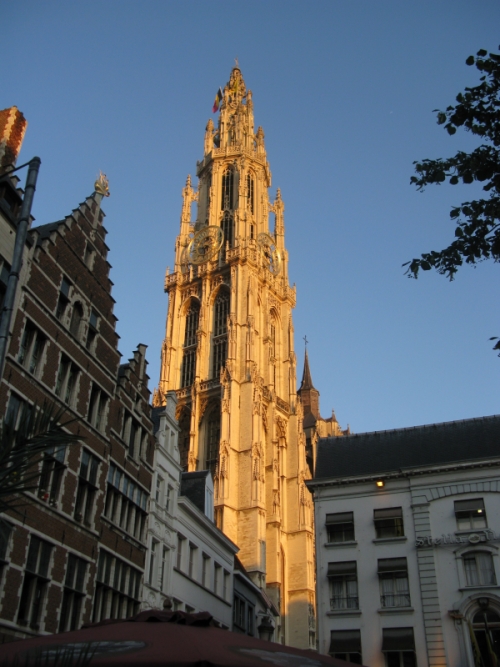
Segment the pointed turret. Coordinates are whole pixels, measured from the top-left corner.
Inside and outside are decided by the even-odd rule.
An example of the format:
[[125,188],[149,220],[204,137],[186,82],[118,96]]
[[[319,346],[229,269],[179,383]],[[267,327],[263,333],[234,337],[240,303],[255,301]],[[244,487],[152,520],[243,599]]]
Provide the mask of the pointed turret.
[[297,392],[302,402],[304,415],[304,428],[311,426],[319,419],[321,419],[319,407],[319,391],[314,387],[310,370],[307,348],[306,347],[302,380],[300,388]]

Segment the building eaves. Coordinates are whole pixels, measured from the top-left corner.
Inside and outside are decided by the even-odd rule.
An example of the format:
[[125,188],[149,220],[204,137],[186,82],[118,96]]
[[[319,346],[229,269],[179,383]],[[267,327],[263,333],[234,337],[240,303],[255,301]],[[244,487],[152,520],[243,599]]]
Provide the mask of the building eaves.
[[491,460],[500,456],[500,415],[384,431],[354,434],[339,438],[334,437],[321,439],[318,444],[318,450],[315,477],[307,486],[314,487],[316,481],[331,479],[336,480],[394,473],[418,468],[445,467],[450,464],[458,464],[471,463],[477,460]]

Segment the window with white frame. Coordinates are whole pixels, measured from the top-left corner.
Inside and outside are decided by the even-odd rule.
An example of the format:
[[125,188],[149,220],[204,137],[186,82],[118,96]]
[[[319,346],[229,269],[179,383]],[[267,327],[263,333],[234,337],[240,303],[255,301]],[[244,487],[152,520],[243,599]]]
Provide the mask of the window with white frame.
[[472,653],[476,664],[483,666],[497,665],[500,658],[500,615],[492,609],[488,607],[475,612],[472,621],[473,637],[471,634]]
[[26,324],[22,338],[18,358],[18,362],[26,368],[32,375],[36,376],[39,369],[44,348],[47,339],[45,335],[29,321]]
[[202,557],[202,584],[205,588],[209,586],[210,562],[210,556],[203,552]]
[[219,596],[220,583],[221,569],[222,569],[220,565],[219,564],[215,562],[214,565],[214,593]]
[[158,474],[156,477],[155,499],[155,500],[159,505],[161,502],[161,498],[163,489],[164,481]]
[[331,657],[357,664],[362,664],[361,637],[361,633],[359,629],[347,630],[331,630],[329,653]]
[[327,537],[329,543],[339,543],[353,541],[355,540],[354,525],[353,512],[344,512],[340,513],[326,514],[326,524],[328,539]]
[[359,605],[357,575],[357,566],[356,561],[344,561],[342,562],[329,563],[327,575],[329,580],[330,590],[330,606],[331,610],[353,609],[358,609]]
[[185,541],[185,537],[178,533],[177,536],[177,551],[176,566],[178,570],[182,570],[184,545]]
[[475,499],[463,500],[454,502],[454,508],[457,525],[457,530],[474,530],[488,527],[487,524],[484,502],[482,498],[477,498]]
[[188,573],[191,578],[195,578],[196,568],[196,555],[197,549],[196,545],[190,542],[189,545],[189,556],[188,569]]
[[57,319],[62,320],[67,308],[69,301],[69,293],[71,285],[70,281],[64,276],[62,279],[56,310],[56,315]]
[[170,561],[170,550],[167,546],[163,546],[162,553],[162,557],[160,577],[160,591],[164,592],[167,580],[169,563]]
[[83,321],[84,313],[81,303],[77,301],[74,303],[71,317],[70,326],[70,332],[78,339],[80,338],[82,321]]
[[387,667],[416,667],[415,645],[413,627],[400,627],[398,628],[383,628],[383,634],[382,651],[385,655]]
[[49,580],[48,573],[52,548],[51,544],[33,535],[31,535],[22,588],[18,612],[18,623],[21,625],[27,625],[34,630],[38,630],[40,621],[43,604],[46,596],[46,591]]
[[173,489],[174,488],[169,485],[167,485],[165,499],[165,508],[168,513],[172,513],[173,493]]
[[59,627],[59,632],[63,632],[78,629],[80,623],[81,613],[85,596],[85,592],[84,588],[87,563],[86,561],[72,554],[68,554],[68,561],[66,571]]
[[157,553],[159,545],[158,541],[152,538],[150,551],[149,566],[148,581],[149,585],[154,586],[156,583],[156,565]]
[[463,555],[463,562],[467,586],[485,586],[496,585],[496,579],[492,555],[487,552],[479,552],[469,552]]
[[381,606],[385,608],[394,607],[407,607],[411,606],[408,577],[407,559],[404,557],[398,558],[378,559],[378,571],[380,586]]

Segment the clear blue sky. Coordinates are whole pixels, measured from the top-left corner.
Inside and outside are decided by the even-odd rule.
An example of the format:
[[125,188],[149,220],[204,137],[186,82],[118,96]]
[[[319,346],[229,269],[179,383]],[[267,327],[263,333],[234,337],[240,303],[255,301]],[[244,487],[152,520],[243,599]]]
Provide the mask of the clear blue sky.
[[104,202],[121,352],[127,359],[139,341],[148,345],[150,389],[157,384],[167,305],[162,285],[166,266],[172,266],[181,208],[181,189],[202,155],[204,130],[217,88],[225,84],[237,55],[247,86],[253,90],[256,125],[263,125],[273,180],[271,196],[279,186],[285,203],[286,242],[290,257],[290,279],[297,284],[298,301],[294,317],[297,354],[302,368],[304,334],[308,337],[313,380],[320,392],[323,417],[334,407],[340,424],[360,432],[474,417],[497,413],[500,363],[487,338],[500,334],[498,299],[499,266],[488,262],[461,270],[453,283],[434,273],[426,273],[417,281],[406,279],[401,264],[423,252],[444,247],[453,237],[448,208],[473,196],[473,186],[435,187],[420,195],[409,183],[414,159],[446,156],[475,145],[472,137],[460,132],[451,139],[436,123],[432,109],[445,108],[465,86],[477,83],[477,71],[463,62],[480,48],[496,51],[500,40],[500,3],[496,0],[341,1],[168,2],[20,0],[2,5],[2,108],[17,104],[29,121],[21,161],[39,154],[42,164],[33,211],[38,225],[62,218],[90,194],[99,169],[109,176],[111,197]]

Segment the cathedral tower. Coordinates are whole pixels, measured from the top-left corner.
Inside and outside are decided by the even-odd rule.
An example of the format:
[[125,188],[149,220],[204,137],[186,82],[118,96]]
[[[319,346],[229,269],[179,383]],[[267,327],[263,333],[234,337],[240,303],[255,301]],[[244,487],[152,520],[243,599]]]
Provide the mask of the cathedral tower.
[[[194,191],[189,175],[183,193],[183,204],[173,272],[166,274],[165,285],[169,302],[159,387],[154,396],[155,405],[164,403],[166,391],[177,390],[177,416],[181,430],[179,444],[183,468],[190,471],[210,469],[214,479],[215,513],[217,524],[240,548],[239,557],[255,583],[266,591],[282,614],[278,639],[301,648],[315,647],[315,598],[313,520],[310,494],[303,482],[311,476],[306,457],[301,405],[296,392],[296,363],[292,317],[297,292],[288,283],[288,259],[284,235],[284,204],[278,188],[274,202],[268,201],[271,178],[261,126],[255,132],[252,93],[247,90],[239,67],[234,67],[223,92],[217,128],[210,119],[206,127],[203,159],[197,163],[198,188]],[[190,220],[193,201],[197,203],[196,221]]]

